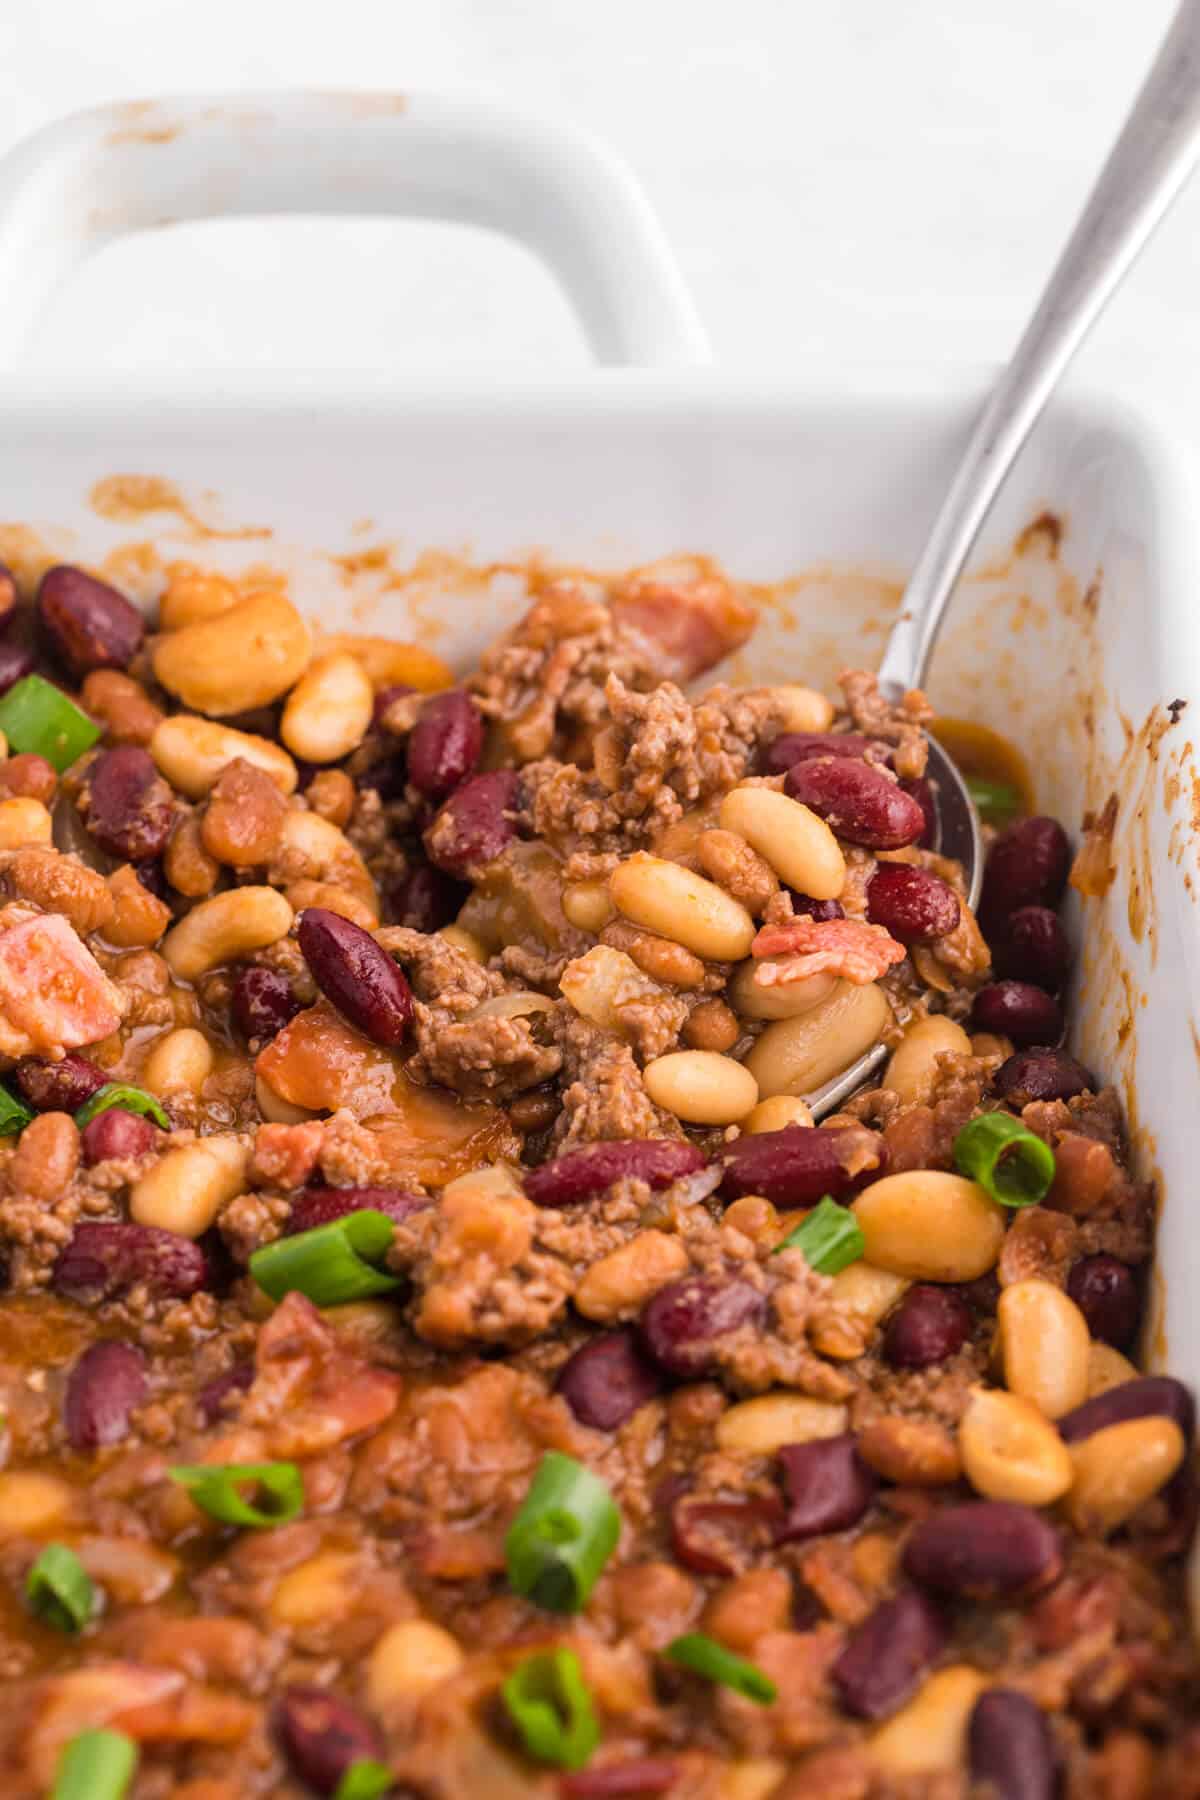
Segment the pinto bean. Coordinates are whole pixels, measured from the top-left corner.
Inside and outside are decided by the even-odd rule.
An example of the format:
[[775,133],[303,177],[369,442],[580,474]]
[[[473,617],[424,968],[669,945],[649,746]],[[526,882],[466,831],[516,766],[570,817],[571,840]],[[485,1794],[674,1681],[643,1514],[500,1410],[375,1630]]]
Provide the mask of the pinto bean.
[[75,1449],[90,1450],[121,1441],[128,1429],[129,1415],[144,1400],[148,1387],[144,1355],[134,1345],[107,1339],[90,1346],[76,1362],[69,1376],[64,1399],[64,1423],[68,1439]]
[[644,1308],[637,1326],[641,1341],[655,1363],[669,1374],[692,1380],[707,1372],[714,1364],[716,1343],[721,1337],[746,1325],[760,1326],[766,1315],[766,1297],[746,1280],[721,1281],[686,1276],[659,1289]]
[[919,1590],[905,1588],[883,1602],[853,1631],[830,1673],[844,1709],[861,1719],[878,1720],[893,1712],[913,1692],[922,1676],[942,1652],[948,1637],[946,1622],[936,1604]]
[[704,1155],[696,1146],[686,1142],[663,1139],[615,1139],[585,1145],[527,1172],[522,1179],[526,1196],[540,1206],[557,1208],[572,1205],[622,1180],[642,1180],[655,1191],[706,1166]]
[[1056,1529],[1030,1506],[1013,1502],[982,1500],[942,1509],[918,1523],[907,1541],[902,1558],[906,1574],[922,1586],[951,1596],[986,1601],[1006,1601],[1049,1585],[1062,1569],[1062,1546]]
[[632,1328],[623,1328],[594,1337],[575,1351],[562,1368],[555,1385],[580,1423],[598,1430],[614,1431],[663,1389],[660,1372],[645,1355]]
[[58,565],[46,571],[40,583],[35,606],[38,628],[53,655],[77,680],[100,668],[126,669],[144,638],[144,621],[138,609],[112,587],[72,565]]
[[846,1529],[858,1523],[870,1506],[878,1485],[876,1475],[858,1455],[854,1433],[843,1434],[784,1447],[778,1457],[787,1513],[776,1541],[787,1542]]
[[811,760],[792,765],[785,777],[785,792],[824,819],[840,839],[871,849],[899,849],[918,840],[926,826],[921,806],[884,773],[864,762],[839,757],[828,760]]

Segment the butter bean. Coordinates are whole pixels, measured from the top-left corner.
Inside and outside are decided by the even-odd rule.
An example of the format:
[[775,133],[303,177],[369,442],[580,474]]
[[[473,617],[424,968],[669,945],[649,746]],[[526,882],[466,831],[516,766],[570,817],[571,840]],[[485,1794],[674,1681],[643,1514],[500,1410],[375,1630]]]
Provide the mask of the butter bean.
[[1073,1470],[1069,1451],[1054,1428],[1036,1406],[1014,1394],[982,1387],[974,1389],[959,1427],[958,1442],[965,1474],[976,1492],[989,1499],[1020,1502],[1032,1506],[1048,1506],[1061,1497],[1072,1484]]
[[986,1273],[996,1264],[1004,1236],[1004,1210],[994,1203],[979,1184],[957,1175],[937,1171],[915,1170],[886,1177],[863,1190],[855,1204],[856,1217],[865,1239],[865,1259],[876,1266],[917,1281],[966,1282]]
[[754,922],[746,909],[713,883],[678,864],[639,851],[618,866],[609,879],[609,894],[618,911],[632,922],[686,947],[704,960],[735,961],[748,956],[755,933]]
[[764,1099],[778,1095],[805,1096],[818,1091],[876,1043],[892,1016],[884,991],[876,984],[858,985],[841,980],[827,1000],[800,1016],[778,1020],[766,1027],[747,1056],[745,1066],[755,1078]]
[[753,1077],[743,1065],[728,1057],[711,1051],[687,1050],[664,1055],[649,1063],[644,1070],[645,1087],[653,1101],[686,1122],[714,1126],[734,1124],[745,1117],[758,1102],[758,1087]]
[[1116,1530],[1169,1481],[1182,1463],[1187,1445],[1177,1424],[1163,1415],[1146,1415],[1108,1426],[1069,1447],[1075,1476],[1065,1506],[1073,1527],[1082,1533],[1105,1535]]
[[847,1430],[847,1409],[843,1405],[820,1401],[801,1394],[781,1391],[764,1395],[738,1403],[724,1412],[718,1420],[715,1434],[718,1448],[733,1454],[770,1455],[784,1446],[838,1436]]
[[846,869],[844,856],[830,827],[805,805],[769,787],[741,786],[728,793],[720,805],[719,821],[721,828],[741,835],[787,885],[817,900],[837,899],[845,885]]
[[1087,1399],[1090,1338],[1082,1312],[1066,1293],[1049,1281],[1030,1279],[1005,1287],[997,1306],[1000,1351],[1005,1382],[1010,1391],[1032,1402],[1049,1419],[1061,1418]]
[[895,1092],[907,1103],[914,1104],[925,1100],[937,1068],[937,1057],[944,1053],[971,1055],[971,1041],[964,1029],[946,1016],[938,1014],[926,1017],[910,1027],[889,1060],[882,1084]]

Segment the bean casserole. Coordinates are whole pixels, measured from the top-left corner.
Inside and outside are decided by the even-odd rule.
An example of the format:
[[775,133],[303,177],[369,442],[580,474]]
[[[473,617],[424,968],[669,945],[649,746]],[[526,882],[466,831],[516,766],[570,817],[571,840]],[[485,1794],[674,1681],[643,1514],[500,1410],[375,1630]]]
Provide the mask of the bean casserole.
[[[28,595],[0,576],[0,1055],[0,1256],[0,1790],[7,1800],[502,1799],[670,1796],[682,1800],[1124,1800],[1200,1796],[1200,1725],[1182,1568],[1196,1519],[1193,1398],[1181,1383],[1134,1367],[1155,1197],[1131,1172],[1117,1097],[1063,1048],[1069,837],[1009,781],[980,782],[990,845],[978,921],[956,864],[938,855],[923,695],[888,705],[869,672],[847,671],[838,705],[808,687],[695,686],[751,633],[753,612],[733,583],[643,569],[613,581],[537,576],[526,615],[457,679],[426,651],[373,636],[314,636],[286,596],[197,568],[173,570],[154,622],[91,573],[58,565]],[[809,1098],[881,1037],[891,1052],[881,1081],[814,1126]]]

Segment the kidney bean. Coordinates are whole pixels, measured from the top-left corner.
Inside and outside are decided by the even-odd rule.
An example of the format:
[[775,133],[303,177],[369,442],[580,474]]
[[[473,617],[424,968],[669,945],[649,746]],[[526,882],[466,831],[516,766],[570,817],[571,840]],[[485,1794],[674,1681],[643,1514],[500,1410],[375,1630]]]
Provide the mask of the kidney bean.
[[373,764],[356,779],[362,787],[376,790],[382,802],[394,801],[403,798],[407,784],[407,764],[403,752],[398,752]]
[[1062,1034],[1063,1016],[1057,1001],[1042,989],[1025,982],[1005,980],[981,988],[976,994],[971,1016],[971,1025],[974,1030],[1008,1037],[1019,1047],[1050,1045]]
[[864,762],[841,758],[825,761],[811,761],[794,764],[785,777],[785,791],[823,818],[839,837],[850,843],[876,849],[898,849],[916,841],[925,829],[924,815],[917,801],[880,770]]
[[914,1581],[945,1594],[982,1600],[1002,1600],[1050,1584],[1062,1568],[1061,1543],[1056,1529],[1032,1507],[1007,1501],[973,1501],[939,1510],[917,1524],[907,1542],[902,1556],[904,1571]]
[[614,1431],[663,1388],[660,1373],[645,1355],[632,1328],[622,1328],[594,1338],[574,1352],[559,1373],[555,1386],[581,1424],[600,1430]]
[[1083,1313],[1091,1336],[1121,1349],[1130,1343],[1136,1333],[1141,1309],[1137,1282],[1130,1268],[1111,1255],[1100,1253],[1080,1259],[1074,1264],[1068,1276],[1067,1293]]
[[907,945],[929,942],[954,930],[960,921],[961,908],[958,896],[949,884],[927,870],[904,864],[881,864],[867,886],[867,915],[870,922],[881,926],[900,943]]
[[152,1148],[158,1135],[158,1129],[150,1119],[119,1107],[111,1107],[96,1116],[85,1125],[80,1135],[81,1154],[85,1166],[91,1167],[108,1160],[127,1160],[143,1156]]
[[397,924],[428,934],[453,921],[470,892],[469,885],[457,881],[425,862],[408,872],[389,892],[389,908],[391,916]]
[[782,1447],[778,1457],[787,1512],[776,1541],[787,1542],[849,1528],[860,1520],[873,1500],[878,1484],[875,1474],[859,1457],[853,1433]]
[[900,785],[903,791],[914,799],[921,808],[925,823],[923,832],[917,842],[919,847],[929,849],[936,848],[938,833],[937,803],[932,782],[926,777],[901,780]]
[[1054,1800],[1058,1783],[1054,1744],[1049,1725],[1039,1708],[1023,1692],[995,1687],[980,1695],[972,1711],[968,1728],[968,1761],[972,1781],[986,1785],[994,1800]]
[[679,1763],[660,1758],[640,1758],[562,1776],[559,1781],[558,1792],[562,1800],[640,1800],[644,1797],[670,1792],[683,1771]]
[[1085,1067],[1061,1049],[1043,1046],[1018,1052],[1006,1060],[995,1073],[992,1084],[995,1093],[1019,1107],[1032,1101],[1066,1100],[1095,1087],[1093,1077]]
[[792,903],[793,913],[797,916],[808,916],[818,923],[845,918],[844,907],[836,900],[816,900],[807,895],[788,890]]
[[920,1369],[944,1361],[961,1349],[973,1330],[971,1308],[963,1296],[950,1288],[922,1282],[908,1289],[888,1319],[883,1334],[883,1356],[895,1368]]
[[987,930],[1026,906],[1054,907],[1058,904],[1065,887],[1070,863],[1070,846],[1065,832],[1057,820],[1044,816],[1033,816],[1016,821],[1003,829],[993,841],[986,860],[980,912]]
[[231,1011],[236,1026],[246,1040],[262,1045],[276,1036],[302,1008],[287,978],[281,971],[265,967],[251,966],[242,970],[234,985],[231,996]]
[[873,748],[883,748],[874,740],[857,733],[785,733],[774,739],[767,749],[763,761],[764,772],[771,775],[784,774],[797,763],[819,757],[862,758]]
[[237,1363],[230,1369],[205,1384],[196,1395],[196,1404],[206,1423],[211,1425],[224,1416],[223,1403],[228,1395],[248,1390],[254,1379],[255,1370],[253,1362],[247,1360]]
[[526,1196],[540,1206],[565,1207],[602,1191],[621,1179],[638,1179],[657,1191],[705,1166],[704,1153],[688,1142],[661,1139],[617,1139],[591,1143],[526,1172],[523,1179]]
[[1030,906],[1019,909],[1009,917],[992,947],[995,970],[1003,978],[1029,983],[1055,993],[1062,985],[1069,970],[1071,955],[1069,940],[1057,914],[1049,907]]
[[168,884],[163,864],[160,858],[155,857],[139,861],[134,864],[135,873],[142,886],[157,898],[165,901],[168,897]]
[[720,1192],[728,1200],[751,1194],[761,1195],[777,1206],[797,1207],[815,1204],[826,1194],[838,1199],[863,1180],[876,1179],[883,1171],[884,1146],[881,1138],[874,1143],[881,1160],[876,1168],[852,1174],[840,1155],[841,1132],[835,1128],[788,1126],[780,1130],[746,1135],[723,1147],[720,1154],[725,1166]]
[[693,1379],[712,1368],[717,1339],[746,1325],[759,1328],[766,1318],[766,1297],[748,1282],[687,1276],[660,1289],[645,1305],[637,1326],[642,1345],[660,1368],[683,1379]]
[[924,1673],[941,1654],[948,1636],[945,1620],[936,1604],[916,1589],[903,1589],[878,1605],[866,1619],[851,1632],[847,1644],[831,1668],[831,1676],[844,1708],[856,1717],[877,1721],[898,1708],[914,1690]]
[[775,1498],[703,1499],[685,1495],[672,1503],[670,1518],[672,1550],[677,1561],[697,1574],[735,1576],[774,1541],[783,1519],[783,1505]]
[[309,907],[302,912],[297,933],[300,948],[316,984],[347,1021],[371,1040],[382,1045],[397,1045],[402,1042],[412,1014],[412,997],[407,980],[397,964],[366,930],[336,913],[323,908]]
[[33,672],[36,665],[35,653],[31,647],[16,642],[4,641],[0,643],[0,695],[7,692],[17,682]]
[[13,1079],[23,1099],[37,1111],[75,1112],[110,1079],[105,1072],[81,1056],[68,1054],[56,1062],[47,1058],[29,1057],[18,1062],[13,1072]]
[[520,781],[515,770],[499,770],[469,777],[449,796],[424,836],[429,861],[456,878],[468,878],[476,870],[493,861],[515,837],[515,826],[507,815],[517,806]]
[[108,1340],[92,1344],[75,1363],[67,1382],[64,1400],[64,1423],[68,1440],[76,1450],[89,1450],[118,1442],[127,1434],[130,1413],[141,1404],[149,1390],[143,1353],[130,1343]]
[[475,770],[482,751],[484,734],[482,716],[472,699],[462,689],[454,689],[436,695],[426,703],[408,738],[407,754],[409,783],[427,798],[436,801],[443,800]]
[[88,770],[89,803],[85,822],[89,833],[102,848],[113,855],[134,862],[161,854],[168,840],[175,812],[171,792],[146,749],[134,746],[122,746],[102,753]]
[[1101,1429],[1136,1418],[1162,1415],[1174,1420],[1190,1445],[1195,1433],[1196,1418],[1195,1403],[1189,1390],[1182,1382],[1167,1376],[1144,1376],[1120,1384],[1092,1397],[1057,1421],[1060,1436],[1068,1443],[1081,1441]]
[[400,1224],[415,1212],[429,1208],[432,1203],[428,1197],[398,1189],[363,1187],[309,1187],[293,1203],[283,1229],[283,1236],[293,1235],[313,1229],[364,1208],[378,1211]]
[[48,570],[40,582],[35,609],[39,629],[51,652],[77,680],[97,668],[126,668],[141,645],[145,631],[142,615],[121,593],[78,568],[61,564]]
[[193,1241],[171,1231],[126,1222],[104,1221],[78,1224],[71,1239],[59,1254],[50,1279],[55,1291],[67,1297],[90,1303],[110,1299],[143,1282],[157,1295],[184,1299],[208,1285],[209,1265],[203,1250]]
[[340,1697],[317,1685],[298,1684],[285,1688],[276,1705],[274,1720],[276,1734],[293,1773],[319,1795],[333,1795],[346,1771],[354,1762],[366,1759],[379,1760],[383,1753],[383,1742],[373,1723]]

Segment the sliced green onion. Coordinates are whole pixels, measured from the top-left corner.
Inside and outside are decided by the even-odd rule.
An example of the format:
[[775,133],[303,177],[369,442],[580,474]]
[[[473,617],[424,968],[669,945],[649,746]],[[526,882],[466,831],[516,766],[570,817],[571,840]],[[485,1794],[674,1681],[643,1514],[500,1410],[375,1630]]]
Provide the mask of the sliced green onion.
[[713,1682],[726,1686],[761,1705],[771,1704],[777,1698],[777,1688],[773,1681],[753,1663],[731,1652],[706,1634],[697,1632],[683,1635],[670,1642],[664,1653],[670,1661]]
[[[177,1466],[167,1470],[171,1479],[187,1490],[194,1503],[213,1518],[228,1524],[258,1528],[274,1527],[294,1519],[301,1512],[304,1498],[303,1482],[299,1468],[291,1461],[259,1464],[224,1464]],[[252,1484],[258,1487],[270,1504],[255,1505],[246,1499],[240,1489]]]
[[777,1251],[796,1248],[803,1252],[811,1268],[816,1272],[829,1275],[835,1274],[862,1257],[865,1251],[865,1239],[853,1211],[837,1203],[829,1196],[825,1196],[777,1247]]
[[13,752],[41,754],[61,774],[102,736],[99,727],[57,687],[37,675],[29,675],[13,685],[0,700],[0,726]]
[[582,1610],[620,1535],[620,1514],[606,1485],[579,1462],[559,1452],[549,1452],[542,1458],[523,1503],[504,1539],[510,1586],[551,1612],[571,1612]]
[[251,1254],[248,1267],[253,1278],[270,1297],[279,1301],[288,1292],[299,1291],[320,1307],[339,1305],[396,1289],[401,1281],[378,1266],[394,1239],[395,1223],[379,1210],[364,1208],[302,1233],[279,1239]]
[[393,1786],[395,1778],[392,1769],[374,1759],[359,1759],[347,1768],[334,1792],[333,1800],[377,1800]]
[[59,1759],[50,1800],[122,1800],[127,1793],[137,1765],[137,1749],[132,1739],[117,1731],[96,1729],[86,1731],[72,1739],[64,1748]]
[[1006,1207],[1017,1208],[1039,1203],[1046,1195],[1055,1177],[1055,1158],[1050,1146],[1008,1113],[990,1111],[971,1120],[957,1133],[953,1148],[954,1160],[961,1174],[977,1181],[993,1200]]
[[113,1107],[151,1118],[161,1129],[170,1130],[171,1121],[158,1099],[151,1094],[133,1085],[117,1083],[107,1083],[95,1092],[91,1097],[74,1115],[77,1127],[81,1129],[95,1117]]
[[0,1084],[0,1137],[21,1132],[34,1118],[33,1112],[13,1095],[7,1088]]
[[966,778],[966,786],[971,799],[983,820],[994,825],[1004,825],[1021,811],[1021,799],[1016,789],[1006,783],[973,776]]
[[501,1686],[502,1699],[528,1753],[538,1761],[572,1770],[584,1767],[598,1745],[600,1732],[578,1658],[570,1649],[562,1648],[534,1656],[519,1666]]
[[26,1597],[32,1611],[47,1623],[64,1632],[77,1633],[91,1620],[95,1607],[95,1592],[90,1578],[76,1555],[65,1545],[51,1542],[40,1554],[29,1571],[25,1586]]

